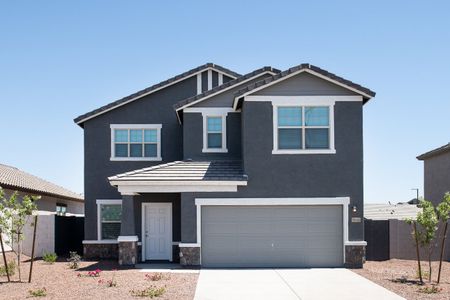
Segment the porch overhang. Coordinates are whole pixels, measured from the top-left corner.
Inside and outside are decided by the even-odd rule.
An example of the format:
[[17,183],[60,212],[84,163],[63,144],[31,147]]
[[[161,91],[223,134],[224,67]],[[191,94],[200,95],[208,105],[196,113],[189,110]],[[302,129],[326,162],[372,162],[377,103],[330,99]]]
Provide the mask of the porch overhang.
[[239,186],[247,186],[247,176],[243,174],[242,165],[240,161],[202,161],[198,162],[192,161],[177,161],[174,162],[137,170],[113,176],[108,178],[111,185],[117,187],[119,192],[123,195],[134,195],[142,193],[164,193],[187,192],[236,192]]

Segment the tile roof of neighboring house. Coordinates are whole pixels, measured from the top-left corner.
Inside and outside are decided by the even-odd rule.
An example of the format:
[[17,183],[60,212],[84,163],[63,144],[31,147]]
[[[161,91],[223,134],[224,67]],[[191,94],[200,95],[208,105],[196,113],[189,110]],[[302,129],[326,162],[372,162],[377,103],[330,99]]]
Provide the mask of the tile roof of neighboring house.
[[17,190],[29,193],[38,194],[36,195],[42,194],[78,201],[82,201],[85,199],[81,195],[68,190],[62,187],[30,174],[11,166],[0,164],[0,186],[7,189]]
[[392,219],[403,220],[407,218],[416,219],[417,213],[421,211],[421,208],[417,207],[417,205],[413,205],[405,203],[392,205],[390,204],[380,204],[364,203],[364,216],[366,219],[377,220],[387,220]]
[[212,95],[217,94],[225,90],[246,80],[263,73],[266,72],[280,73],[281,71],[277,69],[273,68],[269,66],[265,66],[265,67],[255,70],[247,74],[241,76],[236,79],[229,81],[210,90],[208,90],[202,93],[183,100],[173,105],[174,109],[178,110],[183,107],[187,106],[204,98]]
[[235,98],[238,98],[256,89],[282,79],[294,73],[301,71],[309,70],[323,76],[332,81],[336,82],[354,90],[355,90],[364,95],[365,98],[364,103],[368,101],[372,97],[374,97],[376,93],[367,88],[329,72],[318,67],[310,64],[305,63],[288,69],[282,72],[250,85],[242,89],[235,93]]
[[242,161],[236,161],[227,160],[219,161],[188,161],[177,161],[137,170],[116,175],[108,178],[111,181],[187,181],[246,181],[247,177],[243,172]]
[[79,116],[73,121],[81,126],[84,121],[98,115],[106,112],[122,105],[137,99],[150,93],[159,90],[164,87],[197,73],[205,69],[213,68],[235,78],[240,77],[241,75],[228,69],[212,63],[206,63],[206,64],[199,66],[188,71],[178,75],[142,90],[120,99],[89,112]]
[[424,160],[432,157],[443,153],[450,152],[450,143],[449,143],[445,145],[427,152],[422,154],[418,156],[417,157],[418,160]]

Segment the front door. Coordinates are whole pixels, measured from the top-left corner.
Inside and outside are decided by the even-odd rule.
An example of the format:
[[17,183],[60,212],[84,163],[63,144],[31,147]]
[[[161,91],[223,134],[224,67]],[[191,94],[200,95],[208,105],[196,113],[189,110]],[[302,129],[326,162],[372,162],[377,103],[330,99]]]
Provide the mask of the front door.
[[143,229],[142,236],[143,234],[142,242],[143,240],[142,250],[143,254],[141,259],[146,260],[167,260],[172,261],[172,203],[143,203],[142,209],[143,211]]

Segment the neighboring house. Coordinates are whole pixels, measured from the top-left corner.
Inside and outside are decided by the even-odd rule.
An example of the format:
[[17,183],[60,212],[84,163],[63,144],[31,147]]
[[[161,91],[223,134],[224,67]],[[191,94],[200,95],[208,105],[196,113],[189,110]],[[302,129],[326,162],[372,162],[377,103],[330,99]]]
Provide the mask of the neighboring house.
[[424,162],[424,198],[432,202],[436,205],[441,202],[445,193],[450,191],[450,143],[447,144],[418,156],[417,159]]
[[[17,191],[19,200],[26,195],[36,195],[41,197],[36,203],[38,210],[39,218],[37,230],[36,250],[34,255],[40,256],[45,252],[55,252],[55,215],[82,215],[84,212],[84,201],[82,196],[57,185],[8,165],[0,164],[0,185],[3,189],[7,198]],[[33,231],[32,226],[25,226],[24,232],[23,252],[27,255],[31,254],[32,237]],[[31,219],[27,221],[31,224]]]
[[208,267],[334,267],[338,266],[361,267],[364,259],[363,186],[363,105],[376,95],[370,90],[310,64],[302,64],[282,72],[269,66],[242,75],[211,63],[196,68],[78,117],[74,121],[84,129],[85,179],[85,195],[86,207],[84,257],[115,257],[124,265],[156,260],[179,261],[183,265],[200,265]]

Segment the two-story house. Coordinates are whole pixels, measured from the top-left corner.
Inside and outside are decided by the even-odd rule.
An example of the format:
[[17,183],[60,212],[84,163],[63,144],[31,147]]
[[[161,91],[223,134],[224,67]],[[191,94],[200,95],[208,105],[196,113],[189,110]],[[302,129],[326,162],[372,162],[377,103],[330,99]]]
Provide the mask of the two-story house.
[[302,64],[282,72],[269,66],[241,75],[214,64],[208,63],[78,117],[74,121],[84,129],[85,183],[85,228],[84,257],[118,258],[120,264],[134,264],[140,261],[164,260],[177,261],[184,265],[200,265],[208,267],[361,267],[364,259],[363,212],[363,105],[376,95],[370,90],[310,64]]

